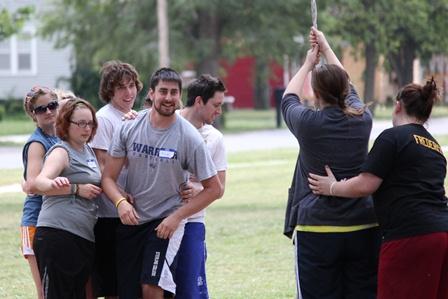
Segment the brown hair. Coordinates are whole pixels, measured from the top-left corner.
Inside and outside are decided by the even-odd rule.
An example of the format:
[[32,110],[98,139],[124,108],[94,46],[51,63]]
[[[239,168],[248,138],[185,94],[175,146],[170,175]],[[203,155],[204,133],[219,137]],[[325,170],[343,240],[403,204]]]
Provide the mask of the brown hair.
[[99,96],[104,102],[109,103],[114,95],[114,90],[115,86],[119,85],[124,79],[128,79],[135,82],[136,87],[138,92],[140,92],[143,86],[139,78],[139,75],[135,68],[131,64],[125,63],[117,60],[113,60],[105,63],[101,70],[101,77],[99,89]]
[[318,95],[319,99],[324,101],[331,105],[336,105],[342,109],[346,115],[357,116],[364,114],[364,108],[358,109],[346,106],[345,100],[349,91],[350,84],[349,83],[349,76],[345,70],[334,64],[323,64],[319,66],[317,66],[313,69],[311,77],[311,85],[314,93]]
[[403,102],[406,113],[410,116],[416,117],[419,121],[426,122],[430,116],[432,111],[433,106],[439,99],[439,92],[435,81],[433,77],[429,80],[428,80],[424,86],[417,84],[412,83],[405,86],[401,89],[397,95],[396,100]]
[[58,98],[55,92],[51,89],[47,87],[37,86],[33,86],[30,90],[26,95],[24,98],[23,106],[26,113],[33,121],[37,121],[33,112],[34,110],[34,105],[37,100],[40,96],[49,94],[52,98],[52,100],[58,101]]
[[58,137],[62,140],[67,141],[68,137],[68,130],[71,123],[71,118],[75,110],[79,108],[86,108],[90,110],[92,114],[92,119],[94,123],[92,130],[91,135],[87,141],[90,142],[94,136],[96,132],[98,125],[95,108],[91,104],[85,100],[80,98],[77,98],[68,100],[65,104],[59,111],[56,122],[56,133]]

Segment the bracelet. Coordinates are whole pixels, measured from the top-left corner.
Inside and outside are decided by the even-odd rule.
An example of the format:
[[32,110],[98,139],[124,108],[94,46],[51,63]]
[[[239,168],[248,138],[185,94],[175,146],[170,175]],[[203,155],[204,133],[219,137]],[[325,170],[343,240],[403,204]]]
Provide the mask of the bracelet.
[[329,191],[331,196],[334,196],[333,189],[335,185],[338,181],[335,181],[331,183]]
[[115,205],[118,210],[118,206],[124,201],[126,201],[126,198],[123,197],[119,199],[115,204]]
[[78,184],[71,184],[70,187],[70,194],[75,195],[77,195],[78,191]]

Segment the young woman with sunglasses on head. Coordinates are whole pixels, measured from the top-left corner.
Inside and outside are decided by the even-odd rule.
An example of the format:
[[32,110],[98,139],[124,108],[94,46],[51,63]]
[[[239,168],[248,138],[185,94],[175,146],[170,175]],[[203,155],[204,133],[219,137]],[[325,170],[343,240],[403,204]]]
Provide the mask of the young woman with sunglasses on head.
[[[56,135],[56,131],[55,127],[57,111],[59,104],[57,96],[51,89],[44,87],[33,87],[24,98],[24,110],[36,124],[36,128],[24,146],[22,154],[24,169],[24,178],[28,187],[33,184],[33,182],[41,170],[43,163],[45,153],[55,144],[60,141]],[[42,196],[28,192],[25,199],[21,223],[22,243],[22,253],[28,261],[37,290],[38,298],[43,298],[42,295],[40,279],[36,261],[32,246],[38,217],[42,203]]]
[[[35,180],[35,187],[40,193],[44,193],[42,208],[38,218],[34,246],[45,298],[85,298],[86,294],[85,287],[91,272],[93,263],[94,245],[93,228],[96,222],[97,204],[94,199],[101,193],[100,182],[101,177],[99,165],[93,151],[87,143],[91,140],[95,133],[97,126],[94,108],[87,102],[78,98],[69,101],[60,109],[56,124],[56,134],[62,140],[48,151],[42,170]],[[68,188],[72,189],[70,193],[61,195]]]

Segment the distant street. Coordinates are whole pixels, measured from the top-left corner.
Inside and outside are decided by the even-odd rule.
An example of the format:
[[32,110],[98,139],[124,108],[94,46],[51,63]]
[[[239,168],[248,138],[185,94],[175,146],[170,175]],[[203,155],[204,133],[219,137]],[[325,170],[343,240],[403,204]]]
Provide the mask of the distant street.
[[[229,153],[242,151],[257,150],[277,148],[298,148],[297,141],[287,129],[281,129],[279,130],[270,130],[233,134],[225,134],[225,140],[226,146]],[[0,169],[13,169],[22,167],[21,154],[21,147],[0,147]],[[430,121],[427,125],[428,130],[434,135],[444,135],[448,134],[448,117],[443,118],[437,118]],[[374,121],[371,136],[372,140],[376,138],[383,130],[392,126],[391,121]],[[24,142],[28,136],[13,136],[0,138],[1,141],[14,140],[20,142]]]

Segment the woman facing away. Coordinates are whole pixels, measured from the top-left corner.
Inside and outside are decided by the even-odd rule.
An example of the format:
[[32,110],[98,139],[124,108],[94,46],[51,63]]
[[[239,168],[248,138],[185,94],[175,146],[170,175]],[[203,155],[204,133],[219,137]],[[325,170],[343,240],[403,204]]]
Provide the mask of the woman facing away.
[[[313,298],[321,299],[326,298],[376,298],[377,264],[380,236],[371,198],[367,196],[351,199],[337,197],[321,196],[313,193],[308,185],[307,176],[309,172],[323,173],[324,165],[331,163],[336,173],[343,177],[352,177],[357,175],[367,155],[369,137],[372,124],[371,114],[361,102],[354,88],[350,83],[348,75],[321,32],[312,27],[310,34],[310,43],[312,48],[308,51],[305,62],[287,86],[282,102],[282,113],[288,127],[299,142],[300,150],[290,195],[285,222],[285,234],[294,236],[296,256],[296,277],[298,297],[306,299]],[[311,72],[311,86],[315,96],[316,111],[301,104],[301,92],[309,72]],[[317,65],[320,54],[326,58],[327,64]]]
[[100,183],[101,176],[99,166],[93,151],[87,144],[94,136],[97,125],[94,108],[87,102],[78,98],[67,101],[61,109],[57,117],[57,134],[62,141],[54,146],[48,152],[42,170],[35,180],[34,185],[38,192],[44,194],[42,208],[38,218],[34,246],[37,261],[41,279],[44,298],[85,298],[86,294],[85,287],[92,269],[94,249],[94,241],[93,228],[96,222],[96,214],[97,206],[94,200],[101,192]]
[[315,194],[321,194],[354,198],[373,194],[375,209],[383,236],[379,260],[378,283],[378,299],[444,299],[448,298],[448,210],[444,182],[446,174],[446,160],[439,144],[423,125],[429,118],[434,104],[438,98],[436,82],[432,78],[424,86],[409,84],[402,88],[398,94],[393,112],[393,127],[382,132],[377,138],[359,175],[345,181],[340,179],[345,177],[334,173],[327,167],[327,176],[310,174],[310,187]]

